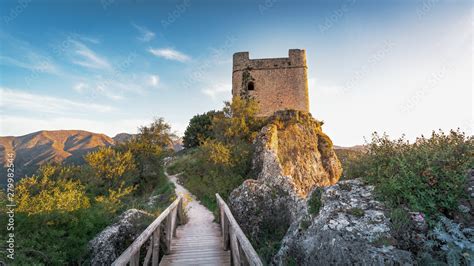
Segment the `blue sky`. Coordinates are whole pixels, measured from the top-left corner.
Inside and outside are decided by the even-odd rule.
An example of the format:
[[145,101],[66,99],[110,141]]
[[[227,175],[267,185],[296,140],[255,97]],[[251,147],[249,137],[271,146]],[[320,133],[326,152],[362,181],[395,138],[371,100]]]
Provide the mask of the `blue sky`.
[[164,117],[178,133],[182,133],[192,115],[223,107],[223,102],[231,97],[232,53],[249,50],[251,58],[284,57],[290,48],[302,48],[307,50],[311,113],[318,119],[325,121],[325,130],[337,145],[360,145],[373,131],[386,132],[395,138],[405,133],[410,139],[438,128],[446,130],[459,127],[472,135],[473,116],[472,101],[472,5],[470,1],[446,1],[436,0],[414,1],[368,1],[356,0],[334,1],[298,1],[276,0],[248,1],[192,1],[101,0],[75,1],[18,0],[0,2],[0,135],[20,135],[43,129],[81,129],[113,135],[122,132],[134,133],[139,126],[147,124],[155,117]]

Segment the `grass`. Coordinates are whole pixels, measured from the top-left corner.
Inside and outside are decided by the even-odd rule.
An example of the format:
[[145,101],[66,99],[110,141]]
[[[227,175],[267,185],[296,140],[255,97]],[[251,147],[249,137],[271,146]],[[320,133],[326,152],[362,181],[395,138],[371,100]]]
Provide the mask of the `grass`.
[[352,208],[348,210],[347,213],[354,216],[359,218],[364,216],[365,215],[365,211],[363,209],[359,208]]

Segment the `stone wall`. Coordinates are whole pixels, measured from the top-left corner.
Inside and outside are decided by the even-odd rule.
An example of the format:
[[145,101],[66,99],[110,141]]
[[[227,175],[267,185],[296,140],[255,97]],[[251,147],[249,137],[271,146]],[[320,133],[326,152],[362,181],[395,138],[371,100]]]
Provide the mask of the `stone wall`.
[[[233,96],[239,96],[245,98],[252,97],[256,99],[260,106],[259,116],[271,116],[275,111],[287,109],[292,109],[309,112],[308,86],[307,75],[306,55],[305,50],[295,49],[290,49],[288,58],[256,59],[249,59],[249,52],[244,52],[234,53],[233,60],[232,91]],[[253,86],[253,90],[248,90]]]

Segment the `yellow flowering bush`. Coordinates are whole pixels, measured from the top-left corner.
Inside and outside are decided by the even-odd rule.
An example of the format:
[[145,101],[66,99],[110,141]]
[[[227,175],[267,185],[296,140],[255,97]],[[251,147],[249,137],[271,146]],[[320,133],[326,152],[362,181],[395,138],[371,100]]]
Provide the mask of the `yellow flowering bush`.
[[34,214],[46,212],[59,211],[69,212],[84,208],[90,207],[90,203],[88,198],[85,193],[85,188],[79,181],[62,179],[54,180],[46,176],[41,177],[33,176],[22,179],[17,186],[17,202],[18,206],[17,211],[29,214]]

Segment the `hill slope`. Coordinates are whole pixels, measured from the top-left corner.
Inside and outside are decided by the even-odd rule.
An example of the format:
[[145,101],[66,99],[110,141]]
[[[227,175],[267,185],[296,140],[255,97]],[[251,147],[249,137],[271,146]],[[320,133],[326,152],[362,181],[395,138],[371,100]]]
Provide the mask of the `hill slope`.
[[100,147],[114,145],[115,141],[111,138],[103,134],[94,133],[80,130],[58,130],[56,131],[40,131],[17,137],[10,136],[6,137],[0,137],[0,161],[4,166],[6,155],[11,151],[15,152],[16,156],[15,163],[16,177],[21,177],[26,174],[30,174],[36,170],[40,165],[49,162],[80,162],[84,154]]

